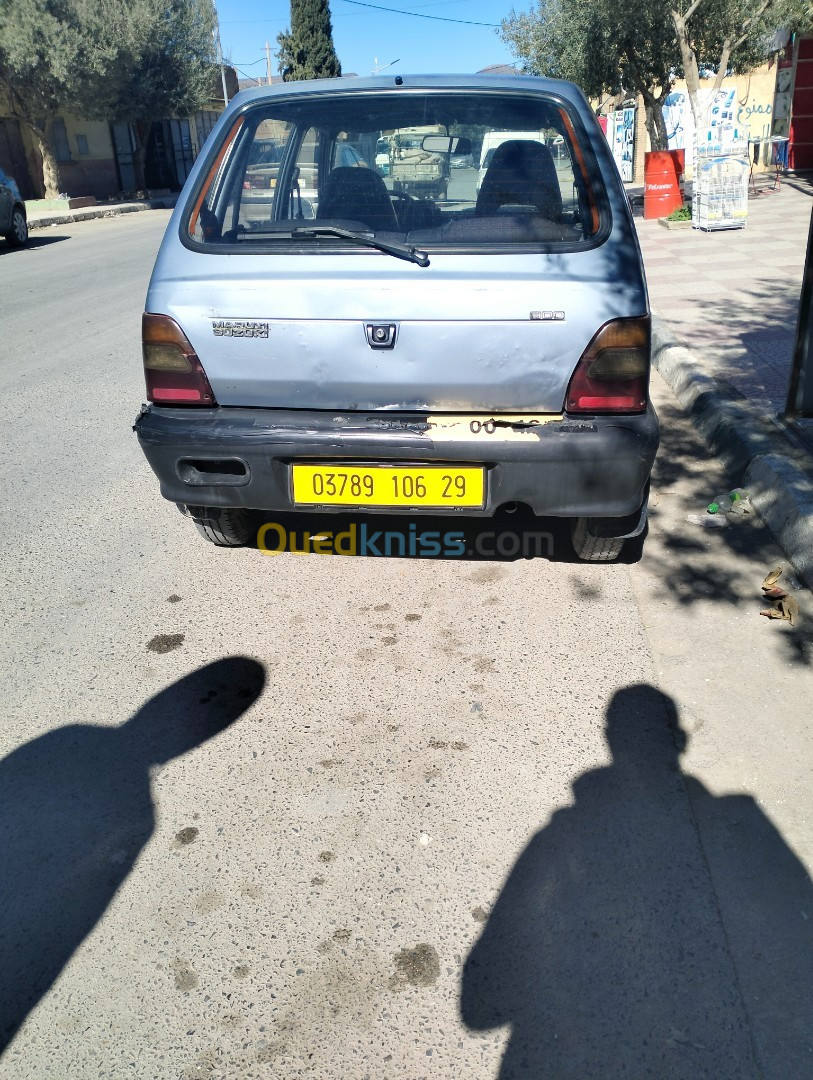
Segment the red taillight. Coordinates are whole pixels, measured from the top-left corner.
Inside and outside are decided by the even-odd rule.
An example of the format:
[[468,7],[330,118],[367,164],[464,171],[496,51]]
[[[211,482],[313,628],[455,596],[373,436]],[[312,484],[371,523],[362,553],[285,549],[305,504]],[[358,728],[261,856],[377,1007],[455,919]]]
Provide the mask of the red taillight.
[[647,409],[650,359],[650,319],[644,318],[614,320],[605,324],[594,337],[583,354],[571,378],[566,397],[565,411],[569,413],[642,413]]
[[142,346],[147,396],[149,401],[159,404],[212,406],[217,403],[205,372],[193,348],[177,323],[168,316],[144,313],[142,317]]

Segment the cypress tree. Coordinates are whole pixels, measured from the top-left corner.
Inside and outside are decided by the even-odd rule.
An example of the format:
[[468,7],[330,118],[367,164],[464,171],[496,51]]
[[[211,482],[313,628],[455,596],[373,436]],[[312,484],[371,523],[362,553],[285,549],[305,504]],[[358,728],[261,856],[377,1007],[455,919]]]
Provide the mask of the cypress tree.
[[280,47],[279,56],[279,69],[285,81],[336,77],[341,75],[341,67],[333,44],[331,19],[328,0],[291,0],[291,31],[279,34],[277,40]]

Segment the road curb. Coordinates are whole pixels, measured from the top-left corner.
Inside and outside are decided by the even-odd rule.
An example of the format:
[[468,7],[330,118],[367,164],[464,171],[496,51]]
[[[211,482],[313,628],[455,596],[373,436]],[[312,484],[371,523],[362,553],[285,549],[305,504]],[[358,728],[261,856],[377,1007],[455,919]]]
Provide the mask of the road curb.
[[780,423],[762,414],[734,388],[705,374],[693,351],[680,342],[662,320],[653,316],[653,364],[672,389],[681,405],[711,450],[730,470],[735,482],[748,489],[754,506],[781,546],[797,573],[809,587],[813,589],[813,461],[791,441]]
[[158,200],[149,202],[126,204],[115,206],[99,206],[67,212],[62,214],[56,213],[29,219],[28,224],[29,231],[59,225],[66,225],[81,221],[102,218],[110,218],[132,213],[141,212],[153,209],[171,209],[173,204],[168,200]]

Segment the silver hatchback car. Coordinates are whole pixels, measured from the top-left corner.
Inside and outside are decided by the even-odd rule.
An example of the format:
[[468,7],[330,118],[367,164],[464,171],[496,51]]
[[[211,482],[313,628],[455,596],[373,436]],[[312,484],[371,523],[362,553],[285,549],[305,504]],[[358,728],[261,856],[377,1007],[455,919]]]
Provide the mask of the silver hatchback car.
[[[645,526],[649,477],[658,443],[658,423],[649,399],[650,319],[642,262],[627,200],[608,146],[583,94],[571,84],[531,77],[401,76],[291,83],[241,92],[222,116],[187,182],[164,237],[151,280],[142,326],[147,399],[134,427],[164,496],[180,505],[216,545],[236,546],[251,539],[251,510],[490,516],[506,505],[525,504],[537,515],[571,519],[574,548],[581,559],[611,561]],[[279,161],[259,216],[251,187],[256,145],[275,145]],[[482,181],[476,167],[450,168],[451,159],[478,161],[485,141],[494,152]],[[376,168],[385,147],[389,168]]]

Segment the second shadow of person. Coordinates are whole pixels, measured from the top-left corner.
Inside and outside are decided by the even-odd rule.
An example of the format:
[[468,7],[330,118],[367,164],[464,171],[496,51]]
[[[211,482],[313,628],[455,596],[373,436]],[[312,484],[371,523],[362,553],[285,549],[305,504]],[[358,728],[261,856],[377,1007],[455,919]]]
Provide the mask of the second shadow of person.
[[98,921],[153,833],[155,819],[150,787],[150,768],[190,751],[225,730],[259,697],[265,682],[264,666],[249,658],[235,657],[220,660],[188,675],[153,697],[128,721],[114,728],[76,724],[58,728],[17,748],[0,763],[0,1054],[59,974],[71,956]]
[[[641,1078],[661,1080],[751,1080],[758,1076],[788,1079],[811,1075],[813,936],[804,909],[813,917],[813,887],[802,865],[749,796],[715,798],[696,780],[684,781],[678,756],[685,743],[672,700],[651,686],[639,685],[616,692],[607,712],[607,736],[613,764],[584,774],[573,784],[574,805],[556,811],[548,824],[533,838],[510,873],[487,924],[464,966],[461,1009],[464,1022],[475,1031],[512,1025],[499,1076],[539,1080]],[[696,813],[713,859],[712,873],[695,821]],[[748,957],[763,951],[770,954],[770,969]]]

